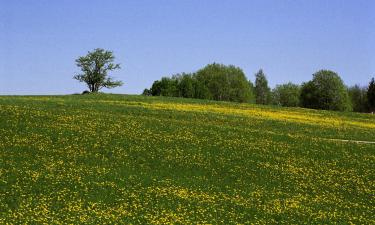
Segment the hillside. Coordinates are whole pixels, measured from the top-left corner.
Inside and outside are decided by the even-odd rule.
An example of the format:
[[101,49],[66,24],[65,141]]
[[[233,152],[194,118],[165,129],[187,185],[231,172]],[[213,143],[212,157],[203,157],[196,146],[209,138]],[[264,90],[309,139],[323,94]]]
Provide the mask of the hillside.
[[97,95],[47,96],[0,96],[0,223],[92,223],[96,224],[115,223],[152,223],[156,224],[175,223],[201,223],[226,224],[256,222],[261,224],[278,222],[295,223],[375,223],[374,211],[375,173],[375,115],[310,110],[297,108],[286,108],[173,98],[112,95]]

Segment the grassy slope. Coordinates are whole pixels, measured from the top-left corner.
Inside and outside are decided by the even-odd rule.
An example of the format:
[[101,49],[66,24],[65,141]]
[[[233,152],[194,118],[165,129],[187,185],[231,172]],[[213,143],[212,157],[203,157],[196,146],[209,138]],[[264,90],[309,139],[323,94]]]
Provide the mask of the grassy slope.
[[344,113],[287,108],[263,107],[253,105],[225,103],[182,99],[111,95],[87,95],[83,96],[66,96],[0,97],[0,222],[67,222],[106,223],[112,222],[145,223],[241,223],[252,222],[267,223],[281,221],[292,223],[327,223],[335,222],[374,223],[374,201],[375,145],[341,142],[326,139],[343,139],[375,141],[375,115]]

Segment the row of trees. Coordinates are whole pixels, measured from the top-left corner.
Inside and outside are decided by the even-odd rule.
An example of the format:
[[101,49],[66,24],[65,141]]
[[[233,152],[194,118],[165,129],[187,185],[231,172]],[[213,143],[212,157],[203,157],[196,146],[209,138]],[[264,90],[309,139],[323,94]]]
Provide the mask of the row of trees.
[[373,78],[368,87],[360,87],[357,85],[347,88],[337,73],[329,70],[321,70],[313,74],[313,79],[300,85],[289,83],[278,85],[272,90],[269,86],[266,76],[261,69],[255,75],[255,85],[247,79],[242,69],[232,65],[228,66],[216,63],[210,64],[194,73],[185,73],[174,75],[171,77],[164,77],[160,80],[155,81],[150,89],[145,89],[143,93],[145,95],[195,98],[225,101],[245,102],[261,104],[265,105],[269,104],[292,107],[298,107],[342,111],[371,112],[375,110],[375,83]]
[[[337,73],[327,70],[321,70],[313,74],[313,79],[300,85],[290,83],[278,85],[271,91],[266,76],[261,69],[255,75],[255,85],[247,79],[241,68],[232,65],[228,66],[214,63],[210,64],[194,73],[189,74],[185,73],[175,75],[170,78],[164,77],[160,80],[155,81],[150,89],[145,89],[143,94],[146,95],[180,97],[191,98],[209,99],[223,101],[247,102],[261,104],[273,104],[283,106],[295,107],[299,106],[308,108],[332,110],[344,111],[371,112],[375,111],[375,82],[373,77],[368,87],[360,87],[357,85],[347,88]],[[109,72],[120,68],[119,64],[114,63],[114,59],[113,52],[102,49],[96,49],[85,56],[79,57],[76,61],[77,66],[81,69],[82,73],[74,76],[74,79],[85,83],[91,92],[97,92],[102,88],[112,88],[123,85],[122,81],[117,81],[108,75]]]

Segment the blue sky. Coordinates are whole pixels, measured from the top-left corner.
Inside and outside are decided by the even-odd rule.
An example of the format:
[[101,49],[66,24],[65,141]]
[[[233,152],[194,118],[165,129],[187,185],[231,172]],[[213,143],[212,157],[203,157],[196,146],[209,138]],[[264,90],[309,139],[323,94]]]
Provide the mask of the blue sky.
[[151,86],[152,82],[162,77],[181,72],[193,72],[209,63],[216,62],[226,64],[233,64],[242,68],[250,80],[254,81],[254,73],[261,68],[265,71],[271,87],[289,81],[300,83],[311,79],[313,73],[320,69],[329,69],[337,71],[347,85],[359,84],[366,85],[375,72],[375,1],[351,0],[346,1],[294,0],[261,1],[243,0],[148,0],[117,1],[69,0],[54,1],[48,0],[22,1],[0,0],[0,94],[68,94],[84,91],[86,86],[72,79],[73,75],[80,71],[75,64],[75,59],[95,48],[103,48],[114,51],[118,63],[122,64],[122,69],[111,75],[125,82],[125,86],[105,92],[136,94]]

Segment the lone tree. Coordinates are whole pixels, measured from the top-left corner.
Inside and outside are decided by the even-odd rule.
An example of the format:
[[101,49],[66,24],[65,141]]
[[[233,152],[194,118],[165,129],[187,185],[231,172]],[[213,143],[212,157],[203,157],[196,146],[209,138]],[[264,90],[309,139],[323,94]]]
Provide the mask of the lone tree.
[[81,82],[85,82],[89,88],[90,92],[98,92],[102,87],[108,88],[112,88],[117,87],[122,85],[124,83],[121,81],[115,81],[112,77],[108,76],[108,72],[113,70],[120,69],[120,64],[113,64],[114,58],[115,58],[112,51],[108,51],[98,48],[91,52],[89,51],[87,55],[79,57],[76,61],[76,65],[81,68],[82,74],[75,75],[73,78]]
[[375,80],[373,77],[369,84],[367,91],[367,96],[369,108],[371,112],[374,112],[375,110]]
[[260,69],[255,75],[256,79],[255,81],[255,85],[254,92],[255,90],[256,103],[265,105],[270,103],[271,95],[271,91],[268,85],[268,82],[264,73],[262,69]]

